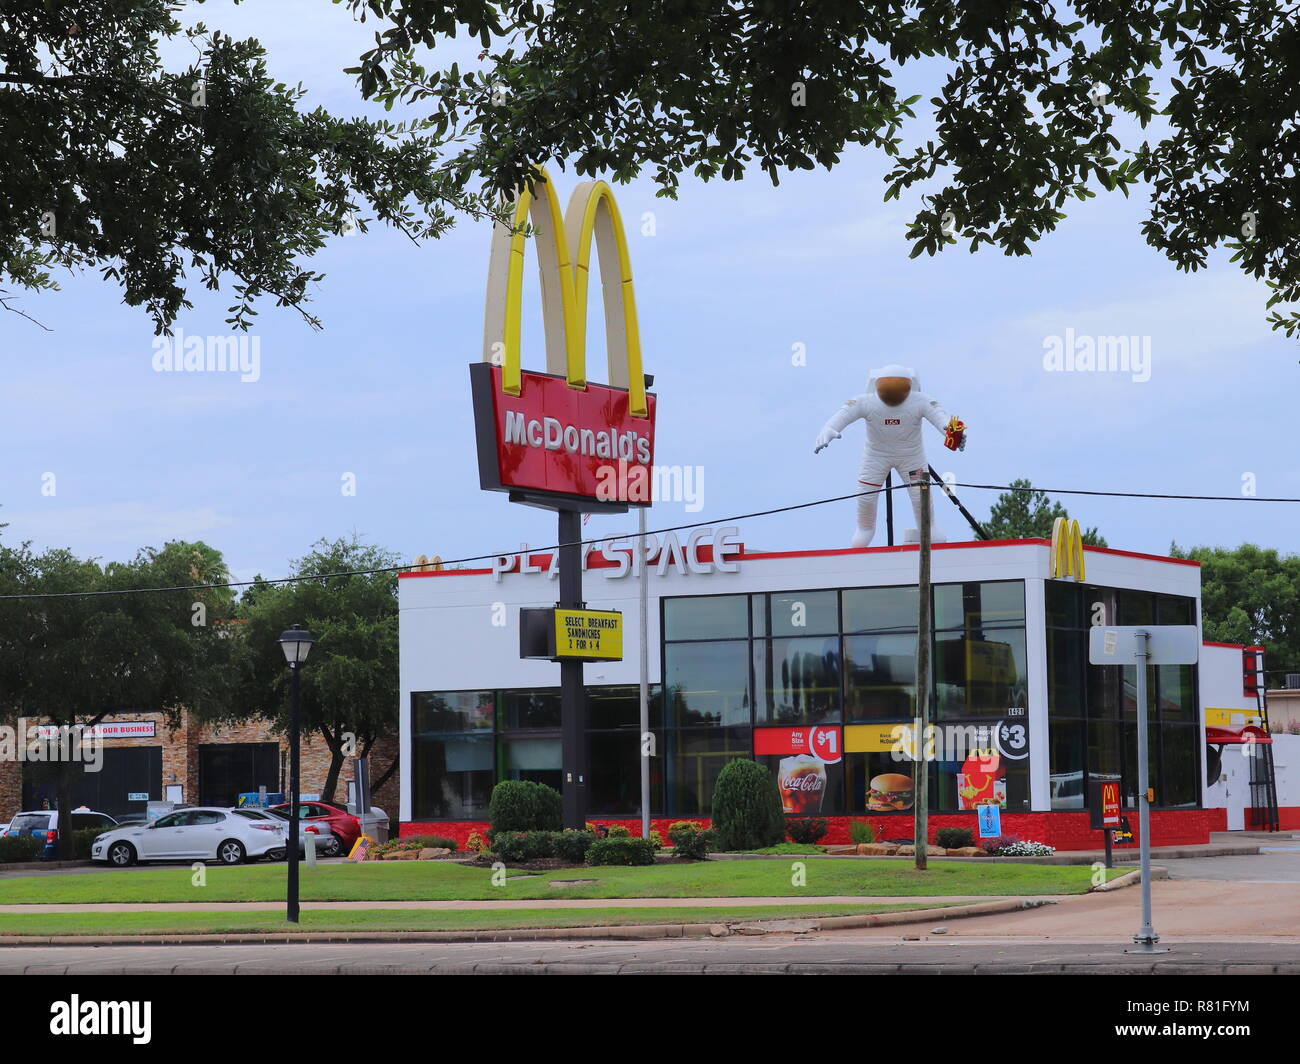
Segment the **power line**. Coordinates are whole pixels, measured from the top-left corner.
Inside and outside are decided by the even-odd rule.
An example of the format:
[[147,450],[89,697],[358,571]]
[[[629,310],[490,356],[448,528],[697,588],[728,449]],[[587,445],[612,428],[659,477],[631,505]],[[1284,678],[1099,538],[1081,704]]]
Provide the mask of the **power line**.
[[[0,601],[81,598],[115,595],[166,593],[288,584],[360,576],[407,572],[418,569],[417,563],[322,574],[302,575],[280,578],[157,587],[47,593],[2,594]],[[1038,492],[1055,495],[1068,494],[1090,496],[1189,501],[1240,501],[1270,503],[1300,503],[1300,498],[1240,496],[1217,496],[1043,488],[1031,486],[982,484],[952,482],[949,486],[985,490]],[[647,531],[644,536],[656,536],[674,532],[774,515],[908,488],[909,484],[901,484],[704,521],[699,521]],[[446,566],[513,556],[518,551],[504,551],[441,561]],[[577,541],[580,548],[618,540],[641,539],[642,533],[632,532]],[[530,548],[530,554],[557,551],[568,543]]]

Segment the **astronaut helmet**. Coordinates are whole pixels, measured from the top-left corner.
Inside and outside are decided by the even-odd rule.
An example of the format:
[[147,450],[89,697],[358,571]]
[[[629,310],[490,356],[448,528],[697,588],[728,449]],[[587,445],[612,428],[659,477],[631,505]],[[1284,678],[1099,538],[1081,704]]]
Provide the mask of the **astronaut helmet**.
[[919,378],[913,368],[896,364],[890,364],[872,371],[868,380],[868,392],[875,392],[882,401],[891,406],[896,406],[904,402],[913,391],[919,392],[921,388]]

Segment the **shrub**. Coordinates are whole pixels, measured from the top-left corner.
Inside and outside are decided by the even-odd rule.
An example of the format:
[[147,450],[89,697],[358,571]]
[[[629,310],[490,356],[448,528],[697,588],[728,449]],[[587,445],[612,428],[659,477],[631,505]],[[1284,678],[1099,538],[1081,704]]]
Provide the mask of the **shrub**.
[[718,847],[723,850],[748,850],[764,848],[782,843],[785,838],[785,820],[780,796],[775,777],[763,766],[749,759],[736,759],[722,767],[715,785],[712,804],[712,822]]
[[513,832],[501,831],[494,834],[492,845],[492,853],[503,862],[515,863],[552,858],[557,856],[558,837],[563,833],[542,831],[522,832]]
[[1018,837],[1011,835],[1002,835],[993,837],[980,839],[976,844],[992,855],[997,855],[1001,849],[1014,845],[1020,842]]
[[436,835],[419,835],[403,837],[400,841],[417,844],[416,848],[445,848],[454,852],[458,849],[458,845],[454,839]]
[[956,849],[973,846],[973,834],[970,828],[960,827],[942,827],[937,830],[935,836],[937,846],[947,849]]
[[616,824],[607,826],[606,837],[613,838],[626,838],[631,837],[631,831],[625,826]]
[[706,859],[708,851],[714,840],[714,832],[704,829],[698,823],[687,821],[680,821],[670,825],[668,835],[676,856],[696,860]]
[[786,830],[789,837],[794,842],[804,844],[815,844],[826,835],[830,825],[825,818],[794,818],[786,821]]
[[490,852],[491,846],[487,839],[478,830],[472,830],[467,838],[466,845],[466,850],[478,853],[485,853]]
[[1037,841],[1014,841],[1008,845],[1000,847],[996,852],[998,856],[1016,857],[1037,856],[1051,856],[1057,851],[1051,846]]
[[578,864],[584,863],[588,850],[596,840],[595,834],[591,831],[567,829],[554,836],[554,850],[555,856],[569,863]]
[[491,828],[489,837],[494,839],[497,832],[560,831],[563,825],[562,799],[560,793],[542,784],[531,781],[507,781],[496,784],[491,794],[489,805]]
[[654,865],[655,847],[651,840],[637,837],[608,837],[594,840],[588,849],[585,863],[590,866],[617,865]]
[[43,838],[39,839],[29,835],[24,836],[0,837],[0,863],[30,861],[37,860],[44,847],[45,843]]
[[649,836],[650,839],[656,850],[662,850],[664,846],[664,842],[662,834],[656,830],[651,830]]
[[851,841],[855,844],[869,844],[875,841],[875,831],[869,821],[856,819],[850,821],[849,830]]

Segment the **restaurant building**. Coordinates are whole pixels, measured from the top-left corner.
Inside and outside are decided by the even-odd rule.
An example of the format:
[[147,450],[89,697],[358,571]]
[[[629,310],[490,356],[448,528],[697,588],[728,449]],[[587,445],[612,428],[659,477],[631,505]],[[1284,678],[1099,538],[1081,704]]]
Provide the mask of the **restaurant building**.
[[[733,758],[754,758],[781,780],[788,811],[830,820],[829,842],[848,841],[850,820],[868,819],[884,839],[911,837],[913,764],[905,740],[916,714],[917,546],[772,552],[748,550],[735,527],[648,539],[644,553],[617,539],[586,549],[583,593],[589,609],[622,611],[625,659],[584,666],[588,700],[588,820],[640,828],[638,585],[647,582],[651,738],[651,805],[657,830],[679,819],[708,820],[717,773]],[[1033,540],[936,543],[932,553],[931,714],[939,740],[929,771],[931,829],[951,824],[975,828],[977,804],[999,804],[1003,833],[1072,850],[1099,847],[1103,836],[1089,828],[1087,781],[1120,779],[1125,808],[1137,809],[1135,669],[1088,664],[1088,631],[1092,625],[1200,624],[1200,571],[1194,561],[1094,547],[1083,548],[1085,579],[1056,578],[1052,543]],[[551,554],[525,550],[485,568],[407,572],[400,579],[401,831],[446,833],[460,839],[487,826],[490,791],[499,780],[527,778],[561,788],[559,666],[519,657],[519,609],[555,605],[558,586]],[[1226,810],[1206,801],[1208,747],[1200,690],[1208,683],[1220,709],[1252,704],[1241,686],[1246,648],[1217,648],[1195,665],[1151,667],[1149,679],[1153,843],[1203,843],[1226,826]]]

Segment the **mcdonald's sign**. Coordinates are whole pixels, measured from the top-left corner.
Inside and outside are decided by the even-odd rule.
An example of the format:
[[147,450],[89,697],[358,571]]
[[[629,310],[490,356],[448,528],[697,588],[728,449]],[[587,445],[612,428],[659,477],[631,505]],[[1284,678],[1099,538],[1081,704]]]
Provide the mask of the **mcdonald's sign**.
[[1082,582],[1085,578],[1085,562],[1080,527],[1077,521],[1061,517],[1054,521],[1050,547],[1051,565],[1051,577],[1055,579],[1072,579]]
[[[610,497],[611,469],[625,469],[621,484],[635,483],[634,469],[644,467],[647,485],[654,455],[655,397],[646,391],[627,238],[611,189],[604,181],[578,184],[563,215],[553,185],[540,169],[538,182],[522,191],[512,207],[510,225],[498,223],[494,230],[488,278],[482,362],[470,365],[481,488],[511,492],[511,499],[560,509],[625,510],[629,500]],[[540,276],[547,372],[532,372],[521,368],[520,343],[526,223],[531,223]],[[593,240],[598,251],[605,321],[609,384],[588,382],[586,362],[587,296]]]

